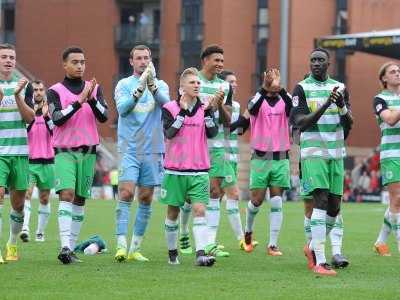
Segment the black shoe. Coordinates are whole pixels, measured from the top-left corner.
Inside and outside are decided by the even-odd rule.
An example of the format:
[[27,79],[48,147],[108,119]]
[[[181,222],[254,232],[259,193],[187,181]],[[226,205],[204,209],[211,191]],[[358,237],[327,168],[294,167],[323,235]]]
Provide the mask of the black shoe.
[[345,268],[349,265],[349,261],[348,260],[345,256],[338,254],[337,254],[332,257],[332,262],[333,267],[338,268]]
[[79,259],[79,258],[76,254],[75,252],[72,252],[70,253],[71,263],[79,263],[83,262],[83,261]]
[[199,266],[204,266],[211,267],[215,262],[215,257],[211,256],[199,255],[201,256],[197,256],[196,261],[196,265]]
[[169,250],[169,259],[168,263],[172,265],[176,265],[180,264],[179,260],[178,259],[178,253],[177,249],[173,250]]
[[29,242],[29,232],[25,231],[21,231],[20,235],[19,236],[23,243],[24,242]]
[[71,252],[69,248],[67,247],[63,247],[60,252],[58,256],[58,259],[64,264],[70,264],[72,262],[71,257]]

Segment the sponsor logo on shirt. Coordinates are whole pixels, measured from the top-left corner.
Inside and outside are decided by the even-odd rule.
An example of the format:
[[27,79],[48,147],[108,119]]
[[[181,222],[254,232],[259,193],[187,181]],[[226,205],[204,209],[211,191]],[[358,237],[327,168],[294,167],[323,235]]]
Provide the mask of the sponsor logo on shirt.
[[299,97],[298,96],[294,96],[292,99],[292,101],[293,107],[297,107],[299,104]]

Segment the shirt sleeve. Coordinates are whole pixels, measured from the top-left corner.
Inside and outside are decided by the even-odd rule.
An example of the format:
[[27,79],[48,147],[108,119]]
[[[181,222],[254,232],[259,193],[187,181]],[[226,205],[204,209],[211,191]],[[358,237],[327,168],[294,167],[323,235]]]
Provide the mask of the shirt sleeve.
[[28,83],[25,90],[25,102],[29,107],[33,109],[34,108],[33,97],[33,88],[31,84],[32,83]]
[[218,133],[218,127],[214,118],[214,115],[210,109],[209,109],[205,111],[205,126],[206,134],[207,138],[211,138],[215,137]]
[[158,88],[154,96],[155,101],[161,106],[162,106],[168,102],[170,101],[169,87],[168,86],[164,81],[160,80],[158,80]]
[[237,128],[239,136],[240,135],[243,135],[250,125],[250,120],[240,115],[238,120],[232,123],[230,127],[230,131],[231,133],[235,131]]
[[229,87],[228,94],[226,100],[224,104],[230,106],[232,106],[233,96],[233,90],[231,85],[229,83]]
[[292,97],[283,87],[279,93],[279,94],[283,100],[285,104],[286,117],[287,116],[289,116],[292,108],[293,106],[292,101]]
[[108,118],[107,113],[107,105],[104,98],[102,90],[100,86],[98,86],[97,90],[96,97],[91,99],[87,101],[93,112],[93,113],[98,121],[102,123],[106,122]]
[[58,126],[62,126],[69,119],[81,108],[81,104],[77,101],[74,102],[70,104],[65,108],[63,110],[59,96],[57,92],[51,89],[50,88],[47,92],[47,99],[49,107],[49,111],[54,124],[54,125]]
[[263,101],[264,101],[265,97],[265,90],[261,89],[249,100],[247,107],[250,114],[254,116],[257,115]]
[[300,114],[305,115],[310,114],[310,111],[307,105],[307,100],[306,102],[305,94],[303,89],[300,85],[296,85],[293,92],[292,97],[292,104],[293,108],[291,111],[290,116],[290,120],[291,124],[296,125],[296,116]]
[[186,110],[181,109],[175,119],[170,112],[167,109],[163,108],[162,111],[162,117],[165,136],[167,139],[171,139],[177,135],[183,124],[185,116],[186,116],[187,112]]
[[373,106],[374,112],[378,117],[384,110],[388,109],[388,106],[386,101],[381,98],[377,97],[375,97],[373,101]]
[[115,89],[114,97],[115,97],[117,111],[120,116],[124,117],[130,113],[134,108],[137,103],[137,102],[132,95],[129,89],[123,81],[119,81]]

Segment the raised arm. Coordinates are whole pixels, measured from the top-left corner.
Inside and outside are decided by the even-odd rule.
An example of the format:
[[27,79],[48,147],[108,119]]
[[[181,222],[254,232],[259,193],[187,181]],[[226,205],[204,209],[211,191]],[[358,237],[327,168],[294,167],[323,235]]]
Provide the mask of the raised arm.
[[[34,121],[35,115],[34,111],[32,107],[32,99],[29,95],[28,86],[27,87],[28,82],[27,79],[23,78],[21,79],[20,79],[14,91],[15,100],[19,111],[23,120],[28,124]],[[22,90],[27,86],[26,96],[22,96]]]
[[375,97],[373,102],[375,114],[381,118],[384,122],[391,126],[393,126],[398,122],[400,121],[400,110],[390,110],[386,102],[386,101],[381,98],[377,97]]
[[100,86],[98,86],[96,96],[92,98],[87,101],[91,108],[97,120],[102,123],[106,122],[108,118],[107,111],[107,105],[105,100],[103,94],[102,90]]
[[323,105],[318,108],[315,112],[310,112],[309,108],[308,108],[303,88],[298,84],[293,91],[293,108],[290,119],[293,124],[302,131],[304,131],[313,126],[317,123],[320,118],[333,102],[335,102],[341,96],[335,91],[332,92],[330,96]]

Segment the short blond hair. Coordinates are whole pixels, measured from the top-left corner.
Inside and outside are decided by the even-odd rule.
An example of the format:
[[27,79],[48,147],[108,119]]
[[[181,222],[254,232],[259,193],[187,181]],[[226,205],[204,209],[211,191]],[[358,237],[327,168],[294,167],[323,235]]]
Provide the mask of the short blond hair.
[[381,85],[385,90],[387,88],[387,84],[384,80],[383,82],[383,78],[386,74],[387,69],[391,66],[396,66],[400,67],[400,65],[398,63],[391,61],[385,63],[380,67],[379,72],[378,74]]
[[191,67],[186,69],[181,73],[180,80],[180,85],[182,85],[183,81],[187,76],[191,75],[198,76],[199,71],[195,67]]

